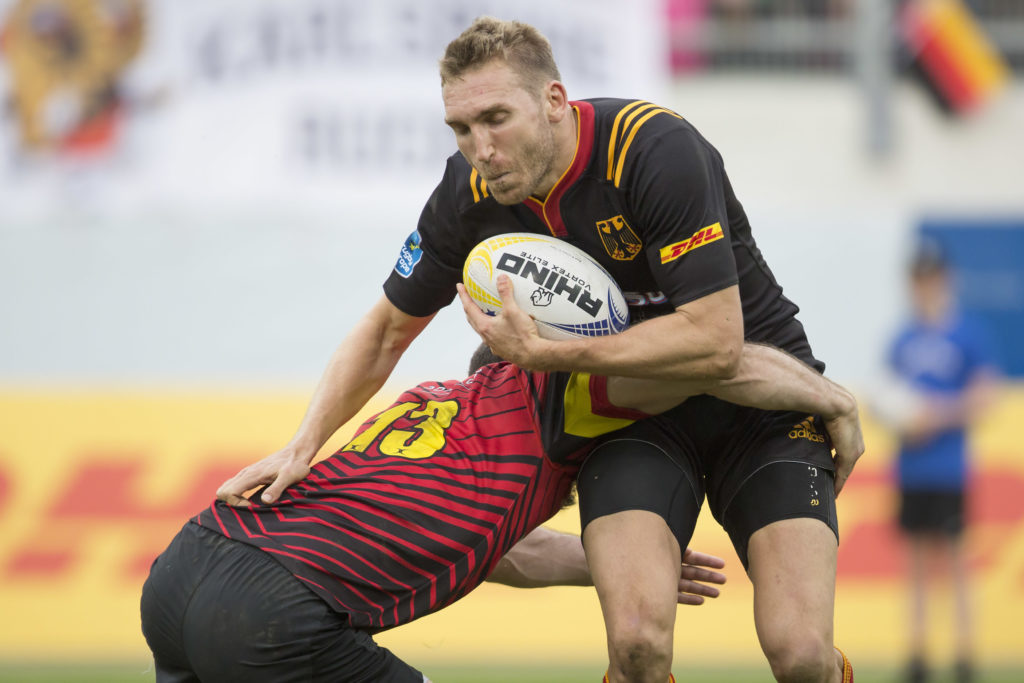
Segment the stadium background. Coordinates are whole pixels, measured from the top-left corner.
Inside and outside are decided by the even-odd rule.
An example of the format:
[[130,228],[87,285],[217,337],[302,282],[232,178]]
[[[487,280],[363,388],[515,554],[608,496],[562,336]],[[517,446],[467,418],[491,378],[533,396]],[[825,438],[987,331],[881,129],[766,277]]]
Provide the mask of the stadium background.
[[[972,543],[980,663],[1013,679],[1024,676],[1018,616],[1024,608],[1024,450],[1012,430],[1024,417],[1021,349],[1024,343],[1024,142],[1019,126],[1024,117],[1024,2],[972,2],[979,26],[1017,76],[985,65],[960,23],[934,25],[953,37],[948,68],[961,69],[971,97],[951,97],[937,74],[914,70],[887,2],[695,0],[484,1],[226,0],[219,1],[1,0],[0,91],[9,99],[0,138],[0,614],[0,680],[32,680],[37,669],[58,667],[57,681],[99,666],[97,679],[151,680],[137,616],[138,591],[151,561],[186,517],[206,504],[217,484],[241,466],[278,448],[293,432],[328,355],[378,291],[453,146],[442,119],[434,63],[444,44],[480,12],[532,21],[551,37],[571,96],[620,95],[662,101],[692,121],[721,151],[767,258],[801,313],[818,356],[871,406],[886,338],[904,312],[903,265],[913,239],[922,230],[941,232],[954,245],[964,303],[995,321],[1011,378],[996,409],[972,438],[978,460]],[[453,608],[380,637],[409,661],[431,670],[574,667],[596,680],[604,664],[603,632],[596,597],[587,589],[523,591],[487,586]],[[903,560],[892,531],[891,438],[867,411],[867,453],[842,497],[837,642],[882,680],[903,663]],[[765,679],[750,612],[750,590],[723,532],[705,519],[693,545],[727,558],[730,581],[719,600],[699,608],[679,608],[676,675],[710,679],[716,669],[750,671]],[[373,405],[379,407],[408,383],[462,375],[475,338],[452,307],[415,343]],[[74,68],[58,69],[38,55],[68,44]],[[15,9],[46,6],[33,23],[17,23]],[[944,652],[952,636],[947,628],[935,634],[933,651]],[[574,510],[555,519],[558,528],[575,528]]]

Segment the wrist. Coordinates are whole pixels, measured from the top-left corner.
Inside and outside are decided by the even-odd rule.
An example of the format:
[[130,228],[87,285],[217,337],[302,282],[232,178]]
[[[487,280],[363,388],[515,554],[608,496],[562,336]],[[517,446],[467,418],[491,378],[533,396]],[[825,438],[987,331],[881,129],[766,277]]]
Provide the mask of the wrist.
[[857,410],[857,404],[856,400],[848,390],[833,382],[829,381],[830,397],[830,410],[823,416],[825,420],[830,420],[856,414]]
[[526,369],[537,371],[550,372],[567,369],[570,365],[565,356],[566,347],[574,342],[570,340],[549,340],[538,336],[532,339],[523,351],[523,361],[517,364]]
[[322,444],[315,438],[305,437],[297,435],[282,450],[286,452],[290,460],[307,464],[312,461],[319,451]]

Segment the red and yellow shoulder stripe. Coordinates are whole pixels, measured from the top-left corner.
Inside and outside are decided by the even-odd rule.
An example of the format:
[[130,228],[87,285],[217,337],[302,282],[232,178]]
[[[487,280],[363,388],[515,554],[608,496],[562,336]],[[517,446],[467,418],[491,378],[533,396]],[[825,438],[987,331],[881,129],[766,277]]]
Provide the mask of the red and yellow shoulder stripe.
[[619,111],[614,120],[609,140],[606,179],[614,182],[615,186],[619,186],[625,164],[625,159],[638,131],[648,120],[660,114],[666,114],[681,119],[680,115],[670,110],[646,101],[635,101],[625,106]]

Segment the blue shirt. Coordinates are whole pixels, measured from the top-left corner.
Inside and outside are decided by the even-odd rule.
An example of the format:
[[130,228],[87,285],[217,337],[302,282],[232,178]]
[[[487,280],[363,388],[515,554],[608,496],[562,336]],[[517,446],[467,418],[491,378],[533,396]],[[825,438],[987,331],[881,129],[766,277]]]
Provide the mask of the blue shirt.
[[[938,325],[925,323],[919,320],[912,321],[896,338],[890,350],[889,363],[891,369],[919,393],[936,398],[959,398],[981,370],[995,366],[992,347],[985,329],[978,321],[958,315],[952,315]],[[897,477],[900,488],[919,490],[960,490],[965,486],[967,474],[966,431],[962,428],[955,428],[938,433],[923,441],[901,444],[897,464]]]

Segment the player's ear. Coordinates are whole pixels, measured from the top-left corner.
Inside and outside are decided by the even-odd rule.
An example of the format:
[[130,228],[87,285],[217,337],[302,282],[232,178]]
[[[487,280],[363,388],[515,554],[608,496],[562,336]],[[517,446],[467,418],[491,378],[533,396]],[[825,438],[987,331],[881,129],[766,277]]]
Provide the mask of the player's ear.
[[570,108],[566,89],[562,83],[555,80],[548,82],[544,89],[543,93],[545,109],[550,123],[557,123],[564,119],[569,112]]

